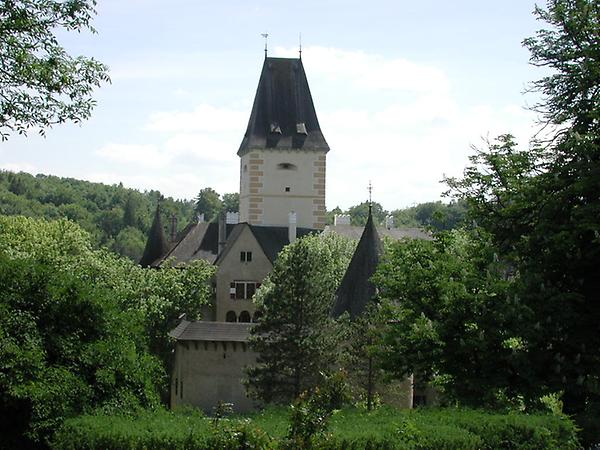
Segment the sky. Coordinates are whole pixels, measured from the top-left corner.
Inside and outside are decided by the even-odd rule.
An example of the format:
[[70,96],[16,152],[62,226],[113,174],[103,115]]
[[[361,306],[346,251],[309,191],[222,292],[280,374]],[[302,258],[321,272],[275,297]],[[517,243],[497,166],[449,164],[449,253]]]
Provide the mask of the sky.
[[529,53],[520,43],[545,25],[533,16],[534,0],[382,1],[326,0],[278,1],[221,0],[99,0],[93,24],[98,33],[58,32],[59,41],[72,54],[91,56],[109,65],[111,81],[95,91],[96,106],[90,119],[80,124],[60,124],[47,131],[45,139],[32,131],[27,137],[13,136],[0,144],[0,169],[76,178],[146,190],[160,190],[165,196],[192,200],[202,188],[211,187],[221,193],[239,191],[239,159],[236,154],[246,128],[264,57],[264,33],[268,33],[268,56],[297,57],[300,32],[302,43],[302,57],[321,128],[331,149],[327,156],[327,208],[347,208],[367,200],[369,181],[373,186],[373,199],[389,211],[440,198],[446,187],[440,182],[444,176],[460,176],[474,150],[500,134],[512,133],[524,148],[538,128],[535,115],[527,109],[537,101],[535,94],[524,94],[529,83],[544,76],[542,72],[529,64]]

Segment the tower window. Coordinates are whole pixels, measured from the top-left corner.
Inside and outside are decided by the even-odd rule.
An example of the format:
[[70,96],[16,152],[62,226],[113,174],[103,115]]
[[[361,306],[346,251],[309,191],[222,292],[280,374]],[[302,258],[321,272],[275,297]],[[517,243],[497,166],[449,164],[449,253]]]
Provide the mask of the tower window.
[[285,192],[290,192],[290,187],[288,186],[286,187],[285,188]]
[[248,311],[242,311],[240,314],[239,318],[239,322],[247,323],[251,322],[251,317]]
[[252,260],[252,252],[250,251],[244,251],[240,252],[240,261],[245,262],[251,262]]
[[301,122],[296,124],[296,130],[298,134],[308,135],[307,130],[304,122]]
[[237,322],[237,316],[235,312],[233,311],[228,311],[226,315],[226,322]]
[[286,163],[279,163],[277,166],[278,169],[283,170],[297,170],[297,166],[291,163],[284,162]]

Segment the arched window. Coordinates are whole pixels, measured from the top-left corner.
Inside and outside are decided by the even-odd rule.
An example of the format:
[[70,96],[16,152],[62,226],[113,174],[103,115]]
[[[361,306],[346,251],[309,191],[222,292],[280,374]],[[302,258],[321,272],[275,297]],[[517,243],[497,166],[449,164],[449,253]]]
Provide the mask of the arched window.
[[233,311],[228,311],[226,314],[226,322],[237,322],[237,316],[235,312]]
[[254,314],[252,322],[253,321],[255,323],[259,322],[261,318],[262,315],[260,311],[256,311]]
[[242,311],[240,314],[239,318],[239,322],[249,323],[251,322],[251,318],[249,312],[247,311]]

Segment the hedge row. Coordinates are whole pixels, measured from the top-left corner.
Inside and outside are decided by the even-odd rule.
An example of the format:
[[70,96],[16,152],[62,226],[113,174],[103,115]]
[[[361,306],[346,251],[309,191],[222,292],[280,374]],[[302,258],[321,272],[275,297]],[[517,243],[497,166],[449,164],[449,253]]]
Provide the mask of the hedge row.
[[[469,410],[446,409],[398,410],[390,408],[382,408],[370,413],[351,409],[340,411],[332,418],[327,434],[315,441],[316,447],[329,450],[348,449],[431,449],[442,450],[497,449],[557,449],[566,450],[579,448],[574,424],[566,418],[548,415],[498,414]],[[286,447],[287,411],[280,409],[272,409],[245,419],[221,420],[218,424],[198,413],[173,413],[165,411],[147,412],[136,417],[102,416],[84,416],[68,420],[55,436],[53,444],[54,449],[110,450],[199,449],[277,449]]]

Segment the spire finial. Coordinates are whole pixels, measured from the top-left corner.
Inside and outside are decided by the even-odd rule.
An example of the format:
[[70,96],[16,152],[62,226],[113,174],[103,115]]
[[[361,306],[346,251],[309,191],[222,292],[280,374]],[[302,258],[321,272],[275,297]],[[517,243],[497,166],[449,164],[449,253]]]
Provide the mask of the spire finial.
[[370,179],[369,181],[368,189],[369,197],[368,205],[369,207],[369,214],[371,214],[372,202],[372,184]]
[[261,35],[265,40],[265,46],[264,48],[265,58],[267,58],[268,46],[268,38],[269,34],[267,33],[261,33]]
[[302,57],[302,39],[301,32],[299,32],[299,57],[300,61]]

